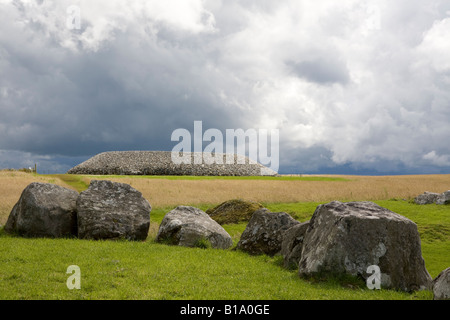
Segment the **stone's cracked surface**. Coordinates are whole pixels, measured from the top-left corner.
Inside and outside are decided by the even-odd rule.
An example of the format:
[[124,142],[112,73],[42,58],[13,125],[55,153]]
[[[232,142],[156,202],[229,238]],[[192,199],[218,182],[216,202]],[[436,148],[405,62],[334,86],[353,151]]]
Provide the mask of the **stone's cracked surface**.
[[47,237],[56,238],[77,236],[77,230],[76,225],[77,219],[76,208],[77,192],[57,185],[45,183],[33,182],[24,189],[19,200],[12,209],[4,230],[9,233],[14,233],[26,237]]
[[254,212],[250,220],[241,236],[240,240],[237,245],[237,249],[256,255],[261,254],[266,254],[272,256],[280,253],[284,236],[287,230],[300,223],[294,219],[288,214],[284,212],[271,212],[265,207]]
[[113,239],[146,240],[150,224],[150,218],[151,206],[141,193],[133,188],[129,185],[105,180],[92,180],[88,189],[81,193],[76,201],[78,217],[78,237],[84,239]]
[[431,284],[431,278],[425,266],[421,251],[420,237],[415,223],[409,219],[371,202],[354,202],[342,203],[337,200],[329,203],[318,206],[311,219],[303,240],[303,246],[299,263],[299,275],[304,278],[318,274],[346,274],[368,278],[367,268],[372,265],[378,265],[381,271],[381,287],[406,291],[428,289]]
[[206,240],[211,244],[212,248],[227,249],[233,245],[231,236],[217,222],[212,219],[203,211],[197,208],[189,206],[179,206],[165,215],[160,225],[156,239],[157,242],[189,247],[196,247],[200,241]]

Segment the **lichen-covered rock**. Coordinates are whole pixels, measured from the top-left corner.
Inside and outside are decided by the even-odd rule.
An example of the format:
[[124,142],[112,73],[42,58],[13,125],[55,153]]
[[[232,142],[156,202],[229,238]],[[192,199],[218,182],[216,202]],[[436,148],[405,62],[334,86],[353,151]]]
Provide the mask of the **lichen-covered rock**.
[[206,213],[213,219],[221,225],[225,224],[229,224],[243,222],[248,222],[255,211],[264,207],[260,203],[250,201],[246,201],[239,199],[232,199],[224,202],[214,208],[206,210]]
[[298,269],[298,264],[301,258],[304,237],[307,229],[309,225],[309,221],[295,225],[287,230],[284,236],[281,247],[281,254],[284,259],[284,266],[289,269]]
[[431,278],[425,267],[421,251],[421,243],[416,223],[396,213],[370,202],[356,202],[342,203],[337,200],[317,207],[311,219],[303,241],[303,247],[301,259],[299,263],[299,275],[304,278],[318,274],[348,274],[366,279],[370,276],[367,272],[367,268],[372,265],[379,266],[381,273],[381,287],[407,291],[411,291],[431,288]]
[[450,204],[450,190],[448,190],[439,195],[436,200],[436,204],[441,205],[446,205]]
[[450,268],[448,268],[444,270],[433,280],[433,290],[434,300],[450,300]]
[[150,218],[151,206],[141,193],[127,184],[114,182],[103,180],[92,180],[88,189],[82,192],[77,199],[78,225],[78,234],[81,239],[112,239],[145,240],[147,237],[150,224]]
[[439,193],[427,192],[427,191],[422,194],[416,197],[414,200],[415,203],[420,205],[431,204],[435,203],[438,198],[439,198],[440,194]]
[[284,212],[280,212],[274,213],[265,208],[263,208],[254,212],[250,220],[241,236],[240,240],[237,245],[237,249],[253,254],[265,254],[273,256],[279,253],[281,249],[281,245],[286,231],[295,225],[301,223],[294,219],[288,214]]
[[[105,152],[97,155],[76,166],[68,171],[69,174],[91,174],[112,175],[116,174],[125,175],[181,175],[204,176],[270,176],[278,173],[246,157],[239,155],[216,154],[217,159],[221,158],[223,164],[208,160],[203,159],[198,165],[194,160],[195,158],[204,155],[201,153],[186,153],[187,157],[191,158],[190,163],[184,164],[185,163],[177,164],[172,159],[172,152],[168,151],[118,151],[114,152]],[[231,163],[227,163],[227,157],[232,160]]]
[[76,191],[52,184],[34,182],[27,186],[23,191],[20,198],[11,211],[4,230],[9,233],[14,233],[26,237],[49,237],[53,238],[77,236],[77,223],[76,202],[78,195]]
[[188,247],[198,247],[202,241],[206,241],[210,244],[212,248],[227,249],[233,245],[231,236],[215,221],[208,216],[205,212],[197,208],[189,206],[179,206],[165,215],[160,225],[156,239],[157,242]]

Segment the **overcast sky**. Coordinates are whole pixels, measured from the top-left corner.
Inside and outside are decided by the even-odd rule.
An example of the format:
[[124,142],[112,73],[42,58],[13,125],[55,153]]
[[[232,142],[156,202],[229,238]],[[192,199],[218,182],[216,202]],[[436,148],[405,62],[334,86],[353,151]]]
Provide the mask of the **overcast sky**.
[[[373,174],[450,173],[450,1],[402,0],[383,1],[337,0],[302,1],[298,0],[248,0],[236,1],[166,0],[162,1],[78,0],[0,0],[0,168],[17,168],[37,165],[40,172],[63,172],[86,159],[103,151],[137,150],[171,150],[176,143],[171,140],[171,133],[179,127],[193,131],[194,121],[203,121],[203,129],[279,129],[280,145],[280,173],[342,173]],[[80,29],[76,27],[71,5],[80,8]]]

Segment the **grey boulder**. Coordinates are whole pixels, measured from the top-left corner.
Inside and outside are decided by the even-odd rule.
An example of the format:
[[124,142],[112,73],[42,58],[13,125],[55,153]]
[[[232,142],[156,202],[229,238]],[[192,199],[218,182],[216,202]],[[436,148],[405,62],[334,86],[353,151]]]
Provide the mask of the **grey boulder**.
[[361,277],[366,280],[371,275],[366,272],[369,266],[378,266],[381,273],[381,288],[395,289],[407,292],[411,291],[431,288],[431,277],[426,269],[422,255],[420,239],[416,224],[410,220],[396,213],[370,202],[356,202],[342,203],[337,200],[329,203],[317,206],[304,239],[302,255],[299,264],[299,276],[304,277],[314,276],[316,274],[347,274]]
[[198,247],[202,241],[208,241],[212,248],[223,249],[227,249],[233,245],[231,236],[215,221],[207,214],[203,211],[197,208],[189,206],[179,206],[165,215],[160,225],[156,239],[157,242],[189,247]]
[[440,194],[426,191],[422,194],[416,197],[414,200],[415,203],[420,205],[431,204],[435,203],[438,198],[439,198]]
[[444,270],[433,280],[433,290],[434,300],[450,300],[450,268],[448,268]]
[[81,192],[77,200],[78,224],[78,236],[82,239],[110,239],[145,240],[147,237],[150,224],[150,218],[151,206],[141,193],[127,184],[114,182],[103,180],[92,180],[89,187],[86,191]]
[[13,208],[8,218],[5,228],[6,233],[14,233],[26,237],[48,237],[53,238],[77,236],[77,224],[76,201],[79,194],[75,191],[53,184],[33,182],[24,189],[18,201]]
[[439,195],[437,199],[436,200],[436,204],[441,205],[445,205],[450,204],[450,190],[448,190]]
[[237,245],[237,249],[256,255],[259,254],[266,254],[272,256],[280,253],[283,239],[286,231],[295,225],[301,223],[294,219],[288,214],[284,212],[280,212],[274,213],[265,208],[263,208],[254,212],[241,237]]
[[289,269],[297,269],[301,256],[303,244],[304,237],[307,229],[309,225],[309,221],[297,224],[287,230],[284,236],[281,246],[281,254],[284,259],[284,266]]

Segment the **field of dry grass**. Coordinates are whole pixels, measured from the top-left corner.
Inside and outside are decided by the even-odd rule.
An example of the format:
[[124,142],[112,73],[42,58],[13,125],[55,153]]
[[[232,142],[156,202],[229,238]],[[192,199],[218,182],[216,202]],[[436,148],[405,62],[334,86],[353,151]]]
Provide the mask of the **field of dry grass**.
[[393,198],[402,199],[410,199],[425,191],[440,192],[450,189],[450,175],[417,175],[409,176],[338,176],[346,181],[313,181],[293,180],[289,181],[277,180],[241,180],[237,179],[229,180],[220,179],[214,180],[194,180],[136,179],[124,177],[110,179],[119,182],[128,183],[140,191],[155,207],[188,204],[217,204],[230,199],[237,198],[265,203],[290,202],[318,202],[338,200],[342,201],[385,200]]
[[[379,176],[332,176],[346,179],[342,181],[308,181],[302,180],[246,179],[173,179],[137,177],[111,177],[110,180],[129,184],[141,192],[154,208],[167,206],[208,204],[215,205],[227,200],[237,198],[265,203],[318,202],[326,202],[334,200],[349,201],[400,199],[410,199],[425,191],[440,192],[450,189],[450,174],[444,175]],[[57,176],[44,176],[21,172],[0,171],[0,225],[4,225],[12,208],[19,198],[22,191],[29,183],[36,181],[53,183],[75,189],[74,184],[69,185]],[[77,178],[81,184],[88,184],[91,179],[107,179],[107,177],[85,176],[72,176]]]

